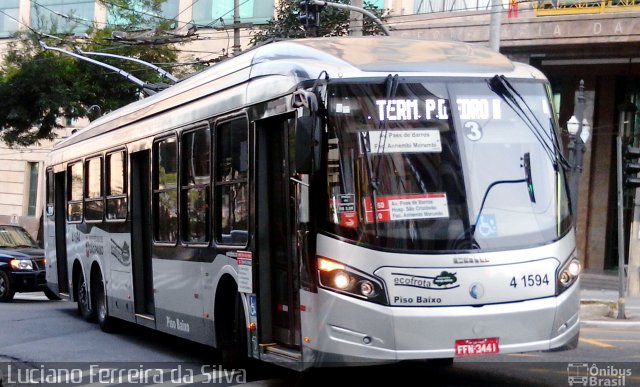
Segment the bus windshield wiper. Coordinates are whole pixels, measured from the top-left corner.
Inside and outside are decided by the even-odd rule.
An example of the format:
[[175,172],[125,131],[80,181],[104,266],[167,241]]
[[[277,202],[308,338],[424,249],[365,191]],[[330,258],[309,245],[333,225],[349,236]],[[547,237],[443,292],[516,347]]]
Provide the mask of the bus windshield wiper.
[[[377,207],[377,196],[378,184],[377,179],[374,175],[372,169],[372,164],[371,157],[369,151],[370,143],[369,132],[360,132],[360,138],[365,159],[365,168],[369,182],[369,195],[371,203],[375,234],[376,239],[379,234],[379,229]],[[365,220],[366,218],[366,207],[365,209]]]
[[[381,159],[380,155],[374,170],[372,163],[370,152],[371,141],[369,132],[360,132],[360,137],[364,155],[366,162],[366,170],[369,183],[369,192],[372,208],[372,212],[376,239],[379,234],[379,227],[377,207],[378,175]],[[377,146],[376,153],[380,154],[384,154],[384,147],[383,140],[386,144],[386,136],[388,128],[388,121],[386,116],[379,122],[379,127],[380,133]],[[386,79],[386,99],[389,100],[394,96],[397,90],[398,80],[398,75],[393,75],[389,74]],[[366,217],[366,208],[365,210],[365,219]]]
[[507,79],[504,75],[496,75],[486,82],[490,89],[495,93],[509,106],[529,129],[540,144],[557,171],[559,163],[565,169],[569,168],[570,164],[564,157],[560,148],[557,137],[552,133],[547,133],[529,105],[522,96]]
[[491,183],[485,190],[481,203],[474,221],[456,240],[455,244],[457,245],[461,240],[461,238],[472,241],[472,246],[477,246],[477,242],[475,240],[475,232],[479,223],[489,194],[494,187],[503,184],[513,184],[526,183],[528,195],[531,203],[536,203],[536,201],[532,177],[530,159],[530,153],[528,152],[523,155],[521,159],[524,172],[524,178],[511,180],[498,180]]

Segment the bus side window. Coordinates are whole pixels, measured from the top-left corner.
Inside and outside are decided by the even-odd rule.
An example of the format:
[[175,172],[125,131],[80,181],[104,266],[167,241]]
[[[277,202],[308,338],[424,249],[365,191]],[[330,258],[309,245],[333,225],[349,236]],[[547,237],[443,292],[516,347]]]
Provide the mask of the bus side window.
[[104,213],[104,205],[102,185],[102,157],[96,157],[90,159],[85,162],[85,198],[84,202],[85,208],[85,219],[88,221],[102,221]]
[[82,162],[77,162],[67,166],[67,220],[70,222],[78,222],[82,221],[83,213],[83,166]]
[[127,175],[124,151],[117,151],[106,156],[106,220],[126,220],[128,210],[127,203],[127,189],[126,185],[127,179]]
[[154,147],[153,164],[153,183],[154,181],[153,193],[154,241],[164,243],[173,243],[177,242],[178,232],[178,213],[177,190],[177,145],[175,137],[170,137],[156,142]]
[[181,157],[182,168],[181,173],[181,217],[182,221],[181,236],[184,243],[209,243],[210,205],[210,164],[211,136],[210,129],[206,127],[183,134],[181,144],[182,148]]
[[248,123],[245,117],[231,121],[223,122],[216,127],[216,173],[215,184],[216,188],[215,197],[217,201],[216,206],[216,242],[225,245],[246,245],[248,238]]

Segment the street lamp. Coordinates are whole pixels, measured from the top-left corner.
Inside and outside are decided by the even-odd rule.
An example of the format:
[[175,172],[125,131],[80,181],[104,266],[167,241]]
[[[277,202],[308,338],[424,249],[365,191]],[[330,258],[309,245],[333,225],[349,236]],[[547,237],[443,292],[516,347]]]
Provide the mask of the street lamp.
[[569,154],[569,162],[571,169],[569,184],[572,213],[575,219],[577,219],[577,209],[579,181],[583,163],[583,157],[585,150],[585,144],[589,138],[591,128],[586,118],[584,118],[585,101],[584,90],[584,80],[580,80],[578,93],[574,113],[567,123],[567,129],[569,133],[569,142],[568,146]]

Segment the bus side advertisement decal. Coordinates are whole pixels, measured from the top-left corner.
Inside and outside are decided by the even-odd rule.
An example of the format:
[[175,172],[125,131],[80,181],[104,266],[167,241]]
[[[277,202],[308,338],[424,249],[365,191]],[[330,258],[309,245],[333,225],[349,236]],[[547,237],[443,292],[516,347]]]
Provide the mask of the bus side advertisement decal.
[[252,278],[252,252],[248,251],[237,251],[238,277],[238,291],[242,293],[253,293]]

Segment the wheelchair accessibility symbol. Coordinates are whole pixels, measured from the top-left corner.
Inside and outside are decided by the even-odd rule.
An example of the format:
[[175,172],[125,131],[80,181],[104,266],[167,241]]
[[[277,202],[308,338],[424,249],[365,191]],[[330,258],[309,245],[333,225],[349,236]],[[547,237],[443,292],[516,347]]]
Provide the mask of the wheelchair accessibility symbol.
[[481,215],[478,222],[476,229],[480,236],[485,237],[490,237],[497,236],[497,228],[495,216],[490,214],[485,215]]

